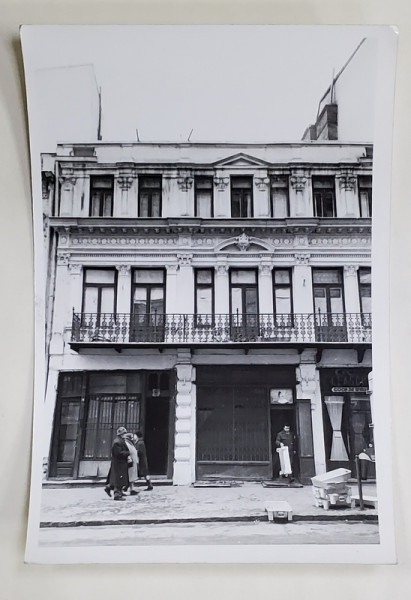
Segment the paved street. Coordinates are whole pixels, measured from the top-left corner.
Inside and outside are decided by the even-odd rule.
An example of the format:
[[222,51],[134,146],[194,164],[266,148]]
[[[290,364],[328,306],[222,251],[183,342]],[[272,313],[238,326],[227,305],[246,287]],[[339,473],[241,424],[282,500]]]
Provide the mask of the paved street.
[[224,544],[230,545],[251,544],[283,545],[288,544],[379,544],[378,524],[370,522],[325,522],[298,522],[285,524],[262,522],[236,523],[197,523],[114,526],[45,528],[40,530],[40,545],[51,547],[63,546],[67,547],[92,546],[136,546],[159,545],[178,545],[182,544],[193,545]]

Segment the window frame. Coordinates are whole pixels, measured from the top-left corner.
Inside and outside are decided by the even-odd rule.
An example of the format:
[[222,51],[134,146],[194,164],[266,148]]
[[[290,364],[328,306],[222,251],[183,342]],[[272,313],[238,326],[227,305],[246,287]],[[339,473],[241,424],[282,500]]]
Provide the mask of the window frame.
[[[313,207],[314,217],[321,218],[337,218],[336,199],[335,175],[312,175],[312,187]],[[325,194],[332,194],[332,216],[324,216],[324,204],[326,200]],[[326,179],[334,181],[332,186],[319,185],[316,188],[316,183],[319,184],[321,180],[325,181]],[[321,211],[317,211],[319,204],[316,195],[320,195]],[[323,214],[318,214],[320,212]]]
[[[275,318],[278,315],[290,315],[291,319],[293,319],[294,312],[293,299],[293,287],[292,272],[292,268],[288,267],[280,267],[276,268],[273,268],[272,272],[273,292],[273,313]],[[276,289],[285,288],[286,286],[290,292],[290,313],[281,313],[277,312],[276,307]],[[275,274],[279,271],[287,271],[289,276],[289,284],[280,284],[275,282]]]
[[[362,175],[358,175],[358,196],[359,206],[360,218],[372,218],[372,176]],[[367,195],[368,215],[363,215],[362,202],[361,197],[361,193],[365,193],[366,191]],[[370,181],[370,185],[364,185],[365,181],[368,177]]]
[[[130,314],[133,315],[134,313],[133,309],[134,303],[134,292],[136,288],[149,288],[148,303],[146,297],[146,307],[150,308],[151,300],[151,294],[152,288],[161,287],[163,288],[163,295],[164,311],[162,315],[166,316],[166,271],[164,268],[150,267],[133,267],[131,273],[131,293],[130,310]],[[136,271],[157,271],[163,273],[163,280],[162,284],[158,283],[136,283],[134,280],[134,276]],[[150,311],[145,313],[150,316],[152,313]]]
[[[154,174],[146,174],[138,176],[138,214],[139,218],[161,218],[162,214],[162,195],[163,197],[162,188],[162,175]],[[142,191],[147,192],[148,194],[148,212],[149,214],[145,217],[142,216],[141,212],[141,197]],[[153,216],[152,192],[159,192],[160,196],[159,201],[159,216]],[[158,188],[156,187],[144,187],[144,181],[150,179],[158,180],[159,184]]]
[[[230,175],[230,198],[231,218],[254,218],[254,181],[252,175]],[[240,215],[237,216],[233,215],[233,191],[241,190],[240,207]],[[242,215],[241,210],[242,204],[244,200],[244,195],[246,191],[250,191],[250,215]],[[242,181],[250,183],[250,187],[234,187],[234,181]]]
[[206,181],[210,181],[211,184],[210,189],[211,190],[210,195],[210,217],[200,217],[201,218],[214,218],[214,177],[207,175],[195,175],[194,180],[194,216],[199,217],[199,211],[198,192],[208,188],[197,188],[198,183]]
[[[113,314],[114,318],[117,314],[117,304],[118,282],[118,272],[116,268],[99,266],[100,267],[89,266],[83,268],[83,276],[82,299],[82,314],[94,314],[92,313],[84,313],[85,304],[86,288],[97,287],[98,291],[98,308],[97,315],[106,314],[101,312],[102,288],[114,288],[113,309]],[[86,275],[88,271],[109,271],[114,273],[114,283],[87,283],[86,279]]]
[[368,284],[361,283],[361,272],[369,273],[370,276],[372,276],[372,271],[371,267],[359,267],[358,272],[358,286],[359,296],[361,315],[372,314],[372,311],[368,312],[363,310],[363,299],[362,290],[366,289],[370,289],[370,297],[372,303],[372,282]]
[[[194,306],[195,322],[197,327],[208,327],[214,325],[215,315],[215,272],[214,268],[204,267],[194,268]],[[199,320],[198,316],[205,313],[198,313],[197,291],[200,289],[211,289],[211,307],[210,322],[204,323]],[[206,284],[198,283],[197,276],[200,271],[211,271],[211,284]]]
[[[103,217],[112,217],[114,209],[114,175],[109,174],[107,175],[90,175],[89,200],[89,216],[94,218]],[[104,215],[104,208],[105,200],[104,196],[106,192],[104,190],[109,190],[111,194],[111,208],[110,215]],[[93,194],[99,192],[100,192],[99,203],[99,215],[92,215],[93,202],[92,198]],[[110,180],[110,188],[95,188],[93,184],[102,179]]]
[[[289,175],[270,175],[270,214],[271,218],[290,218],[290,204],[289,181]],[[273,190],[276,189],[286,189],[286,213],[287,213],[285,217],[274,217],[274,205]],[[287,180],[286,185],[282,186],[278,185],[277,187],[273,185],[274,181],[279,178],[283,178]]]

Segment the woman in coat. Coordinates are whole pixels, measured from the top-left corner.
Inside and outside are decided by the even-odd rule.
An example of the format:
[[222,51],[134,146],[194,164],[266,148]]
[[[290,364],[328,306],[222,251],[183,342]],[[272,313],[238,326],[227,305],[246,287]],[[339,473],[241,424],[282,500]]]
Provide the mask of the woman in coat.
[[149,491],[153,490],[153,486],[150,477],[148,467],[147,455],[146,448],[142,432],[140,430],[136,432],[137,441],[136,446],[138,457],[139,464],[138,471],[139,477],[144,477],[147,483],[147,487],[146,490]]
[[135,445],[138,437],[128,432],[125,436],[125,441],[127,445],[130,454],[130,458],[133,464],[129,463],[128,474],[130,490],[130,495],[136,495],[139,493],[134,489],[134,485],[138,478],[138,454]]

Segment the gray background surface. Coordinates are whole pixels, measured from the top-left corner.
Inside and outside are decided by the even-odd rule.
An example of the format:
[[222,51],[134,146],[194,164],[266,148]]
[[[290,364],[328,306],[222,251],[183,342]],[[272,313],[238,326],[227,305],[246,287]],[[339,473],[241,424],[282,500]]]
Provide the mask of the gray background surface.
[[[201,1],[160,0],[119,2],[100,0],[0,0],[0,224],[1,319],[0,356],[1,373],[0,436],[2,447],[0,473],[3,493],[0,498],[0,597],[5,600],[87,598],[91,600],[121,595],[147,598],[251,598],[258,600],[286,595],[287,600],[315,598],[325,593],[336,600],[370,597],[374,600],[402,600],[410,597],[411,572],[410,545],[411,520],[408,501],[411,497],[409,454],[410,417],[408,340],[411,332],[411,237],[410,233],[411,211],[409,176],[411,157],[409,134],[411,130],[411,3],[407,0],[235,0]],[[398,64],[394,124],[393,182],[392,187],[390,312],[391,330],[391,396],[394,490],[398,564],[393,566],[329,565],[65,565],[55,566],[25,565],[23,561],[28,503],[32,415],[33,359],[33,249],[28,141],[23,78],[18,27],[22,24],[182,24],[187,23],[268,24],[393,24],[399,28]]]

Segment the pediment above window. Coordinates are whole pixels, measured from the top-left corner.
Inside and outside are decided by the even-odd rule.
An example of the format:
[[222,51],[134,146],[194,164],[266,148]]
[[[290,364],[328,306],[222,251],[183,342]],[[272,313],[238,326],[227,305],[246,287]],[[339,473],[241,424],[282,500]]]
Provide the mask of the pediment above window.
[[271,164],[261,159],[243,153],[239,153],[234,155],[218,161],[214,163],[214,167],[254,167],[267,168]]

